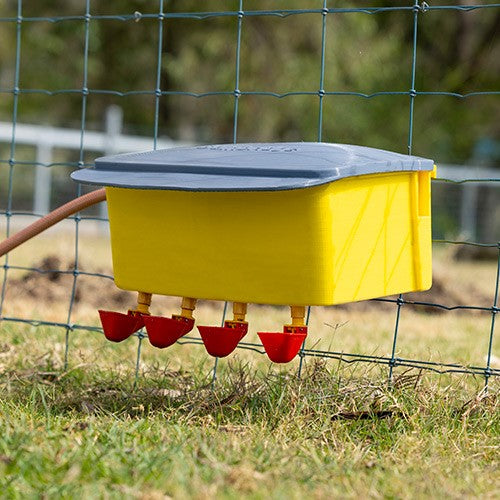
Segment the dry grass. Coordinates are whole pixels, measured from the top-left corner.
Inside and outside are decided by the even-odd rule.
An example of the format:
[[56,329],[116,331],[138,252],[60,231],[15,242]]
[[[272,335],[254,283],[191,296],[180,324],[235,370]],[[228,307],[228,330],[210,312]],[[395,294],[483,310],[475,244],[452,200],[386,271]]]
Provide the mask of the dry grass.
[[[490,393],[484,394],[482,378],[462,375],[440,376],[398,368],[392,389],[387,388],[387,366],[307,360],[302,380],[296,379],[297,360],[284,367],[273,365],[256,352],[240,350],[220,363],[215,391],[210,385],[213,360],[206,355],[202,346],[178,345],[161,352],[143,341],[139,382],[134,390],[137,337],[118,345],[106,342],[99,333],[70,332],[69,367],[64,371],[64,329],[3,322],[0,343],[0,485],[6,497],[209,498],[366,498],[464,498],[497,498],[500,493],[498,459],[500,428],[496,380],[492,381]],[[431,313],[405,306],[402,311],[398,356],[484,365],[491,317],[486,313]],[[375,304],[313,309],[308,347],[383,355],[390,353],[395,316],[394,305]],[[4,314],[66,322],[69,282],[30,276],[25,272],[11,271]],[[455,299],[478,305],[492,305],[495,263],[454,263],[446,252],[436,253],[436,274],[446,293],[453,291]],[[96,307],[101,303],[126,309],[133,297],[117,293],[111,282],[80,276],[82,290],[71,321],[97,325]],[[71,242],[56,234],[36,240],[11,255],[10,265],[33,265],[32,256],[40,263],[48,255],[59,255],[61,268],[70,264]],[[86,270],[110,272],[107,241],[91,235],[82,237],[82,265]],[[285,308],[250,306],[251,331],[248,341],[257,341],[255,330],[277,328],[289,315]],[[200,324],[219,323],[223,305],[205,302],[196,314]],[[175,300],[155,300],[153,312],[169,314],[177,308]],[[496,339],[493,353],[499,353]]]

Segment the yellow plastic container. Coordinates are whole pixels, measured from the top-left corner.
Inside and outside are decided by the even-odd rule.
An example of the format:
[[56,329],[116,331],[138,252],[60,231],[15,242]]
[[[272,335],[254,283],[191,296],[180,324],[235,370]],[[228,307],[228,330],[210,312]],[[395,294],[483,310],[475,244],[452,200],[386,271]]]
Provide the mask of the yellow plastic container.
[[297,189],[216,191],[136,188],[107,186],[107,193],[115,282],[119,288],[157,294],[250,303],[309,305],[330,305],[425,289],[431,287],[431,239],[430,182],[433,170],[421,170],[372,173],[344,177],[334,181]]
[[368,175],[336,181],[325,185],[296,190],[268,192],[207,192],[140,190],[108,187],[107,192],[115,282],[118,287],[158,294],[253,303],[311,305],[328,305],[360,300],[414,290],[425,290],[431,286],[430,172],[404,172],[400,173]]

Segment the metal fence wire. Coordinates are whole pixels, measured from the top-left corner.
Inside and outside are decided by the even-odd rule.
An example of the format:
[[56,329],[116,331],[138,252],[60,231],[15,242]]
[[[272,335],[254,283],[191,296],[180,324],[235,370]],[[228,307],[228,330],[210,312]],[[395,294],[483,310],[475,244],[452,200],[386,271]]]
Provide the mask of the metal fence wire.
[[[235,144],[238,140],[239,101],[249,95],[282,98],[301,95],[316,96],[318,109],[317,140],[321,141],[323,137],[324,100],[328,96],[353,96],[362,99],[374,99],[380,96],[407,96],[409,109],[407,152],[411,155],[414,132],[414,111],[417,97],[424,95],[447,96],[462,100],[488,95],[500,95],[500,91],[459,93],[442,91],[425,92],[415,89],[419,21],[436,11],[459,11],[470,12],[482,9],[500,9],[500,4],[446,5],[432,5],[416,0],[405,6],[346,8],[329,7],[326,0],[316,9],[252,10],[240,0],[237,10],[216,12],[169,12],[167,2],[159,0],[157,12],[145,14],[134,12],[112,15],[92,15],[90,0],[86,0],[85,13],[81,15],[41,17],[23,17],[23,1],[18,0],[16,17],[0,17],[0,25],[15,25],[16,38],[14,79],[12,88],[0,88],[0,95],[12,98],[12,131],[9,158],[0,158],[0,166],[8,169],[7,209],[0,213],[5,219],[7,237],[12,232],[11,218],[22,213],[14,211],[13,198],[13,175],[17,166],[22,165],[53,167],[62,165],[83,168],[92,165],[84,162],[84,139],[87,127],[87,108],[89,96],[106,93],[121,97],[140,94],[155,96],[154,124],[152,135],[155,149],[158,141],[160,98],[174,94],[202,99],[213,95],[225,95],[233,99],[233,116],[232,139]],[[467,305],[448,306],[437,303],[410,301],[401,295],[396,299],[374,299],[393,304],[395,317],[390,356],[382,356],[309,349],[306,343],[300,348],[299,377],[306,357],[332,358],[345,363],[375,363],[386,365],[390,381],[395,367],[405,367],[441,373],[457,373],[484,376],[486,387],[491,377],[500,375],[500,369],[492,368],[492,350],[496,317],[499,311],[500,242],[484,243],[466,241],[434,240],[437,245],[470,245],[497,248],[498,254],[495,283],[490,308]],[[411,69],[407,79],[408,89],[403,91],[386,91],[369,94],[357,92],[336,92],[325,88],[325,55],[327,43],[326,18],[340,14],[360,13],[370,15],[396,10],[407,11],[413,25]],[[317,90],[287,92],[247,91],[240,89],[241,37],[246,18],[269,16],[284,18],[305,14],[316,15],[321,18],[321,52]],[[213,91],[201,93],[185,91],[166,91],[161,88],[162,52],[165,24],[184,19],[202,21],[219,17],[237,18],[234,48],[236,53],[234,73],[234,89],[230,91]],[[112,279],[111,276],[87,272],[80,267],[79,233],[83,222],[100,218],[77,215],[71,218],[75,233],[74,265],[71,271],[52,270],[9,265],[9,255],[5,256],[0,301],[0,321],[24,323],[37,327],[44,326],[56,327],[65,330],[65,364],[69,363],[69,336],[77,330],[103,332],[99,328],[83,324],[77,324],[72,321],[77,283],[80,276],[93,276],[100,279]],[[398,336],[400,329],[400,320],[406,304],[437,308],[448,311],[457,310],[478,311],[491,316],[490,329],[483,333],[488,336],[485,366],[464,366],[458,363],[433,362],[398,356]],[[117,90],[101,90],[88,87],[89,38],[94,20],[132,23],[142,19],[151,19],[157,22],[156,71],[156,85],[154,89],[124,92]],[[42,94],[57,97],[67,94],[79,95],[81,99],[80,138],[79,158],[77,162],[55,163],[16,160],[16,129],[20,96],[26,94]],[[27,23],[84,23],[84,52],[81,88],[48,90],[20,87],[20,66],[22,56],[22,31]],[[65,321],[57,322],[7,316],[3,314],[10,269],[19,269],[40,273],[55,272],[68,273],[73,276],[70,296]],[[141,331],[136,334],[137,350],[136,378],[140,367],[141,345],[146,334]],[[260,344],[241,342],[238,347],[263,354],[264,350]],[[201,344],[201,338],[185,336],[179,343]],[[213,370],[213,381],[217,376],[217,358]],[[79,185],[75,188],[77,197],[82,193]],[[437,179],[436,182],[454,182],[446,179]],[[227,307],[226,302],[222,319],[224,323]],[[488,182],[499,182],[500,178],[491,178]],[[459,182],[476,182],[471,178]],[[310,307],[307,313],[307,322],[311,313]]]

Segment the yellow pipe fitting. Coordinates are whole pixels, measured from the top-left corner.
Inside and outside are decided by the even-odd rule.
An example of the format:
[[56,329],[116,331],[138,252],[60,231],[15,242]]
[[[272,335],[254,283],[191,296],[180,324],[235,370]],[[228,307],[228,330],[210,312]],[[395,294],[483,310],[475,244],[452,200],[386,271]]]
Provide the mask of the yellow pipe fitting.
[[181,316],[186,318],[193,319],[193,312],[196,306],[197,299],[185,297],[182,298],[181,309]]
[[144,292],[138,292],[137,307],[134,312],[139,312],[139,313],[148,315],[150,314],[149,309],[150,304],[151,306],[151,302],[152,294]]
[[244,322],[247,311],[247,305],[246,303],[234,302],[233,305],[233,321]]
[[305,326],[305,322],[304,317],[305,319],[306,310],[305,306],[290,306],[291,312],[292,322],[292,326]]

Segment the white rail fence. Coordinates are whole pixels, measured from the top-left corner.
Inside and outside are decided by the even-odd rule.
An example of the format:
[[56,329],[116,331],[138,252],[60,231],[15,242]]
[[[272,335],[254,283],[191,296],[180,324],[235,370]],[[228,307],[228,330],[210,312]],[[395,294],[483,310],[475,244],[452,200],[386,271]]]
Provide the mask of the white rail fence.
[[[485,186],[495,190],[495,203],[490,204],[491,208],[495,211],[498,217],[500,206],[500,169],[473,166],[471,165],[444,165],[438,164],[438,178],[452,181],[460,183],[461,193],[461,198],[459,204],[459,218],[460,234],[462,238],[475,240],[478,235],[478,221],[482,214],[480,212],[480,202],[481,188]],[[491,237],[498,237],[497,231],[499,227],[494,227],[492,231]],[[495,222],[496,219],[495,214],[487,214]],[[474,182],[463,182],[466,180]],[[494,180],[499,182],[491,182]]]
[[[36,149],[35,157],[36,161],[33,198],[33,212],[37,214],[46,214],[50,210],[52,178],[51,168],[46,167],[53,162],[54,149],[79,150],[81,146],[81,129],[58,128],[49,126],[17,123],[15,135],[16,144],[32,146]],[[461,184],[461,193],[459,223],[461,236],[473,238],[477,235],[477,225],[481,186],[487,185],[497,190],[500,186],[500,182],[486,182],[492,179],[500,180],[500,170],[469,165],[445,165],[439,164],[438,177],[457,182],[468,180],[475,180]],[[123,112],[119,106],[111,106],[106,109],[104,131],[85,131],[83,138],[84,151],[94,151],[106,155],[152,149],[153,141],[151,137],[123,134]],[[0,122],[0,143],[10,143],[12,139],[12,122]],[[160,137],[157,142],[157,148],[162,149],[191,144]],[[100,215],[106,218],[106,205],[102,203]]]
[[[81,129],[60,128],[48,126],[17,123],[15,133],[16,144],[33,146],[36,150],[35,161],[39,164],[35,168],[35,177],[33,199],[33,212],[37,214],[47,214],[50,209],[50,198],[52,178],[51,168],[47,168],[53,161],[53,153],[55,148],[70,150],[79,150],[81,146]],[[106,111],[104,132],[85,131],[83,138],[83,146],[85,151],[101,152],[105,155],[153,149],[153,141],[152,137],[122,134],[123,124],[123,110],[117,106],[109,106]],[[12,122],[0,122],[0,143],[10,143],[12,139]],[[188,143],[175,141],[167,138],[158,138],[157,149],[164,149],[185,145]]]

